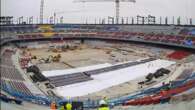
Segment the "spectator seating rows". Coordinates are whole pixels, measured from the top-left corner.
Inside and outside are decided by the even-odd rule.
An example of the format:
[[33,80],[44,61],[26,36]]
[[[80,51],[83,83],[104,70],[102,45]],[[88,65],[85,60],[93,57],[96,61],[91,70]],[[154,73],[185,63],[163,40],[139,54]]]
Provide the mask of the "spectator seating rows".
[[13,68],[12,60],[11,62],[11,57],[7,58],[9,57],[5,57],[3,55],[0,59],[1,59],[1,64],[7,66],[12,66]]
[[171,96],[181,93],[190,89],[194,87],[195,87],[195,80],[192,80],[187,82],[183,85],[179,86],[179,87],[168,90],[161,90],[160,93],[155,94],[151,95],[145,96],[141,98],[130,100],[124,103],[124,105],[146,105],[153,104],[157,104],[161,102],[162,103],[169,101],[169,100],[171,97]]
[[[92,37],[92,36],[108,38],[113,38],[128,39],[137,37],[141,40],[154,41],[165,43],[170,43],[175,44],[186,45],[185,41],[190,39],[193,43],[191,44],[195,45],[195,38],[193,34],[189,34],[189,30],[191,30],[194,28],[185,28],[187,29],[182,28],[178,28],[170,31],[173,27],[165,27],[167,28],[156,26],[160,29],[155,30],[153,27],[146,26],[145,28],[149,31],[145,31],[141,28],[143,27],[138,28],[130,26],[128,27],[124,26],[118,26],[110,25],[112,26],[104,25],[75,25],[71,24],[61,25],[56,24],[58,25],[52,25],[48,26],[53,30],[41,30],[39,26],[37,25],[29,25],[11,26],[7,26],[1,27],[2,32],[6,33],[9,32],[13,32],[19,34],[18,37],[20,39],[27,39],[42,38],[44,37],[44,33],[50,32],[54,33],[55,38],[56,37],[67,37],[65,36],[72,37]],[[188,30],[188,31],[185,32],[180,32],[183,30]],[[132,30],[127,30],[129,29],[134,29]],[[161,29],[163,30],[161,32],[160,28]]]
[[[176,44],[182,45],[191,46],[191,43],[190,45],[186,44],[186,41],[192,41],[192,45],[195,45],[195,38],[194,36],[187,33],[186,34],[182,34],[178,33],[181,31],[177,30],[176,30],[171,34],[169,30],[167,30],[167,33],[162,30],[161,34],[158,30],[155,34],[155,29],[153,32],[152,30],[146,33],[142,32],[141,33],[138,27],[137,32],[135,30],[133,31],[127,30],[129,31],[122,30],[123,28],[112,26],[108,26],[104,25],[100,26],[88,25],[75,25],[65,26],[67,25],[60,26],[56,25],[52,26],[52,25],[50,26],[54,29],[51,31],[55,37],[98,37],[107,38],[126,39],[132,39],[137,38],[140,40],[157,42],[166,43]],[[10,27],[12,26],[2,28],[5,32],[9,31],[18,33],[18,38],[21,39],[30,39],[45,38],[43,34],[48,32],[46,31],[41,31],[36,24],[31,26],[29,25],[27,26],[16,26]]]
[[13,68],[6,67],[2,66],[0,66],[1,70],[1,78],[5,78],[15,80],[23,80],[25,79],[21,76],[23,75],[20,75],[19,71],[17,69]]
[[[194,86],[195,82],[194,84],[195,77],[195,73],[192,73],[191,75],[186,78],[183,79],[179,81],[173,81],[169,83],[171,84],[167,84],[154,88],[150,88],[139,92],[133,93],[132,94],[132,95],[125,96],[118,98],[110,99],[110,101],[108,102],[113,103],[116,105],[123,104],[125,104],[123,103],[131,100],[138,99],[144,96],[148,96],[154,94],[154,93],[156,94],[160,93],[161,90],[164,90],[168,88],[173,89],[177,88],[183,85],[187,84],[188,81],[191,87],[193,86],[194,88],[195,84]],[[183,90],[182,88],[181,90]]]
[[2,53],[1,60],[1,66],[0,64],[1,72],[1,77],[4,78],[15,80],[24,80],[24,79],[17,69],[15,68],[12,62],[11,57],[14,53],[14,51],[8,49],[7,48],[3,54]]
[[[131,39],[138,38],[140,40],[149,41],[165,43],[178,44],[182,45],[186,45],[185,43],[188,38],[189,41],[189,39],[193,41],[192,45],[195,45],[195,42],[194,37],[187,36],[183,35],[168,35],[160,34],[148,33],[144,33],[126,32],[91,32],[87,31],[89,32],[77,32],[55,33],[54,36],[57,37],[95,37],[106,38],[123,39]],[[18,38],[21,39],[29,39],[44,38],[44,36],[40,33],[29,34],[31,33],[27,34],[22,34],[18,35]]]
[[187,69],[183,70],[183,72],[175,79],[178,80],[184,79],[191,75],[192,75],[193,71],[192,67],[191,69]]
[[14,83],[16,82],[11,82],[10,84],[10,81],[0,80],[1,84],[1,90],[5,91],[6,92],[12,96],[16,98],[20,98],[19,99],[35,103],[37,104],[50,105],[51,101],[50,99],[44,96],[40,96],[32,95],[32,93],[30,93],[27,89],[26,91],[26,86],[23,85],[25,84],[18,83],[13,85],[13,83]]
[[174,52],[166,56],[169,58],[180,60],[184,58],[185,58],[191,54],[191,53],[184,51],[174,51]]
[[3,87],[7,86],[11,87],[9,88],[13,90],[13,91],[17,91],[17,92],[25,94],[31,96],[33,95],[23,82],[13,81],[5,80],[1,79],[1,83]]
[[0,64],[1,70],[1,77],[2,75],[0,82],[1,90],[5,91],[6,92],[12,96],[16,98],[22,99],[23,100],[28,101],[39,104],[49,105],[51,102],[51,100],[44,96],[36,96],[33,94],[31,92],[24,83],[25,80],[24,79],[17,69],[15,67],[12,62],[11,57],[11,56],[16,53],[13,50],[7,49],[2,53],[1,58],[1,66]]

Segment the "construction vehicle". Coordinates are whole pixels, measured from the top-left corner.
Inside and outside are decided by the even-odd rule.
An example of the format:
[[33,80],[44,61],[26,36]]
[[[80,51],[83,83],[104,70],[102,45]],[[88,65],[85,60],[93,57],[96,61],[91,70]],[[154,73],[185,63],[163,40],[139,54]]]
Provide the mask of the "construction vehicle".
[[59,62],[61,57],[61,55],[59,54],[55,56],[50,55],[49,57],[51,57],[51,60],[54,62]]
[[40,63],[45,63],[58,62],[60,61],[61,55],[59,54],[55,56],[50,55],[48,58],[43,58],[39,59]]

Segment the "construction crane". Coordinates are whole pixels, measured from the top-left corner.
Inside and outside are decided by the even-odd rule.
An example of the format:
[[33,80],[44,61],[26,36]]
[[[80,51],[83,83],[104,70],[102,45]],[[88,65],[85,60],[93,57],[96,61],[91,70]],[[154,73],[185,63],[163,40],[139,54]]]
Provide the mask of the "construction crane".
[[135,0],[76,0],[73,2],[84,2],[82,3],[89,2],[115,2],[115,6],[116,12],[115,11],[116,19],[116,23],[118,24],[119,23],[120,9],[120,2],[131,2],[135,3],[137,1]]
[[44,0],[41,0],[40,9],[40,24],[43,24],[43,15],[44,11],[43,13],[44,9]]

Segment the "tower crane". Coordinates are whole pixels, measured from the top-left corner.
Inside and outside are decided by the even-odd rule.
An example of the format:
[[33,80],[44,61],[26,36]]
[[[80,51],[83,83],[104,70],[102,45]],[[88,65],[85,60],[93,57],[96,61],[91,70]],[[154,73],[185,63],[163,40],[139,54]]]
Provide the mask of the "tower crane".
[[44,0],[41,0],[40,9],[40,24],[43,24],[43,18],[44,14],[43,16],[44,12]]
[[119,23],[120,9],[120,2],[131,2],[135,3],[137,1],[135,0],[76,0],[73,2],[84,2],[82,3],[89,2],[115,2],[115,9],[116,21],[117,25]]

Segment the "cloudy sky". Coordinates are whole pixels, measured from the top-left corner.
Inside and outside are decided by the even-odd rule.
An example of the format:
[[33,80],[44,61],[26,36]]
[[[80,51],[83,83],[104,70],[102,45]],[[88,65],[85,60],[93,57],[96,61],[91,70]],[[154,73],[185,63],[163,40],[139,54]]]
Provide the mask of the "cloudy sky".
[[[115,3],[113,2],[102,2],[80,3],[76,3],[72,1],[74,0],[45,0],[44,13],[44,17],[45,19],[53,15],[54,12],[56,12],[58,17],[63,16],[64,16],[65,23],[66,22],[84,22],[87,18],[88,22],[94,22],[96,17],[96,19],[102,18],[106,18],[109,16],[115,16]],[[164,16],[162,17],[168,16],[172,21],[172,16],[179,17],[179,15],[182,19],[183,23],[187,21],[186,17],[187,18],[193,18],[193,22],[195,22],[195,0],[135,0],[138,2],[134,3],[121,3],[120,6],[120,16],[126,17],[130,17],[140,15],[145,16],[150,15],[148,14],[153,15],[157,17]],[[39,17],[40,7],[40,1],[42,0],[1,0],[1,16],[13,16],[17,18],[18,17],[23,16],[26,18],[30,16]]]

